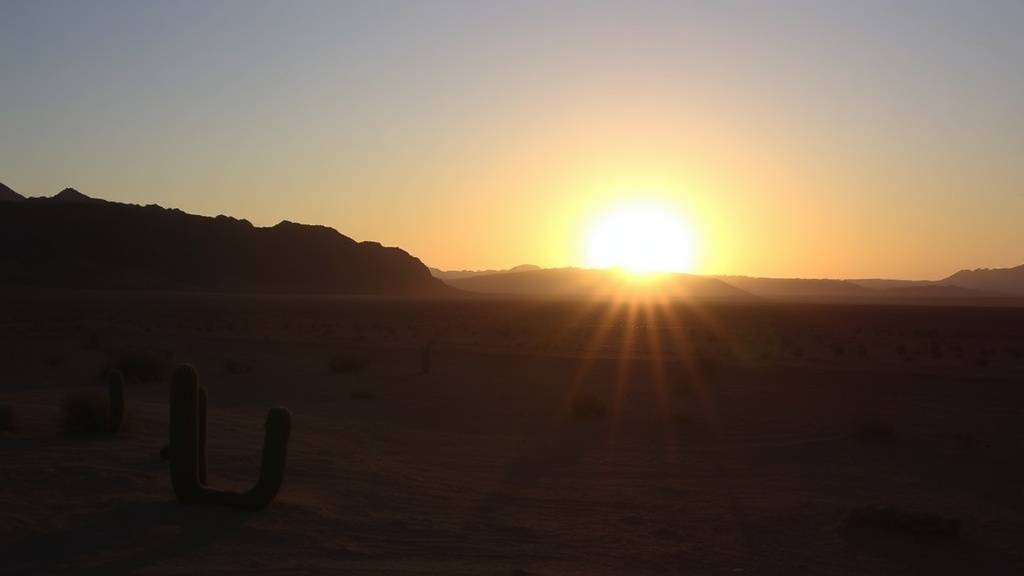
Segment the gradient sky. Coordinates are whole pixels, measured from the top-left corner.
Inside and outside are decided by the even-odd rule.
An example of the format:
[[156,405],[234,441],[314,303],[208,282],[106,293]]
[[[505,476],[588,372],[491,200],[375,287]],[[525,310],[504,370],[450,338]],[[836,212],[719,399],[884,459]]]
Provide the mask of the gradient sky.
[[630,198],[663,199],[684,213],[699,246],[697,273],[846,278],[883,277],[938,279],[963,268],[1017,266],[1024,256],[1024,1],[787,1],[393,1],[340,2],[228,0],[77,1],[7,0],[0,2],[0,181],[26,196],[49,196],[68,186],[104,200],[161,205],[204,215],[229,214],[265,227],[283,220],[330,225],[350,237],[402,247],[431,266],[447,269],[582,265],[586,229],[608,204]]

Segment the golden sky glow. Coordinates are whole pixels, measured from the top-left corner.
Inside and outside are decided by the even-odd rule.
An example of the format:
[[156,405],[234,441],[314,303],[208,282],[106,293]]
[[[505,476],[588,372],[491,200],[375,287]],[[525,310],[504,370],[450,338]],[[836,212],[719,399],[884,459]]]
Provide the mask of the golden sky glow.
[[941,278],[962,268],[1015,266],[1024,263],[1024,161],[1024,68],[1023,3],[994,1],[917,3],[800,1],[783,3],[715,1],[403,2],[120,2],[0,2],[0,181],[27,196],[50,196],[67,186],[111,201],[162,205],[204,215],[229,214],[268,227],[282,220],[328,225],[353,238],[402,247],[429,265],[445,269],[586,266],[590,229],[610,206],[654,199],[680,215],[696,248],[688,268],[697,273],[764,276]]

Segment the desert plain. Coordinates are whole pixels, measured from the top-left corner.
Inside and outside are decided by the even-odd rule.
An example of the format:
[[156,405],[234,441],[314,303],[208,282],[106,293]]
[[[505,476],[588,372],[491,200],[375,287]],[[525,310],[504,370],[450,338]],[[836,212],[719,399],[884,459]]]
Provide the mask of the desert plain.
[[[682,302],[507,298],[419,299],[6,291],[0,306],[0,403],[7,411],[0,436],[0,574],[468,574],[497,575],[630,574],[756,575],[767,574],[1023,574],[1024,553],[1024,307],[765,302]],[[294,414],[284,484],[273,504],[258,513],[176,501],[162,447],[168,443],[169,372],[181,362],[194,365],[209,396],[207,454],[211,486],[246,491],[258,474],[264,415],[271,406],[286,406]],[[132,355],[154,364],[157,376],[127,376],[128,425],[119,433],[67,433],[61,409],[70,396],[105,393],[104,372]]]

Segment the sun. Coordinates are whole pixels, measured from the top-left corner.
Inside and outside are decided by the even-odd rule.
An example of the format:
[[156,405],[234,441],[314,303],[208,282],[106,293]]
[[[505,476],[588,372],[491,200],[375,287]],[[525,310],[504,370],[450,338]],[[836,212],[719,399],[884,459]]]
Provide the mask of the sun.
[[692,231],[675,209],[669,205],[656,202],[641,202],[637,201],[614,206],[602,214],[590,227],[586,242],[586,263],[589,268],[622,268],[635,273],[668,272],[690,272],[694,266],[696,253]]

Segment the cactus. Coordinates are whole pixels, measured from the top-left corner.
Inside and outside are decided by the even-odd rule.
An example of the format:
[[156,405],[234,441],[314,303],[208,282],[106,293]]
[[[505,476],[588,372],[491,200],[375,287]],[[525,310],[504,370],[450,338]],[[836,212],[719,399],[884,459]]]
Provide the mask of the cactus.
[[110,372],[108,379],[109,396],[110,406],[110,427],[112,432],[116,433],[120,431],[124,423],[125,406],[124,393],[124,380],[122,372],[115,369]]
[[191,365],[180,365],[174,369],[170,399],[170,466],[172,483],[179,503],[214,503],[254,511],[263,509],[273,501],[283,481],[292,414],[284,407],[271,408],[267,413],[260,475],[255,485],[244,493],[213,489],[207,486],[205,449],[206,429],[206,392],[198,383],[197,373]]
[[[198,462],[197,466],[199,482],[203,485],[208,484],[207,480],[205,451],[206,417],[206,404],[207,400],[205,388],[199,386],[198,391],[197,406],[198,412],[197,416],[198,434],[197,458]],[[170,460],[171,449],[171,445],[167,444],[161,448],[159,453],[162,460]]]

